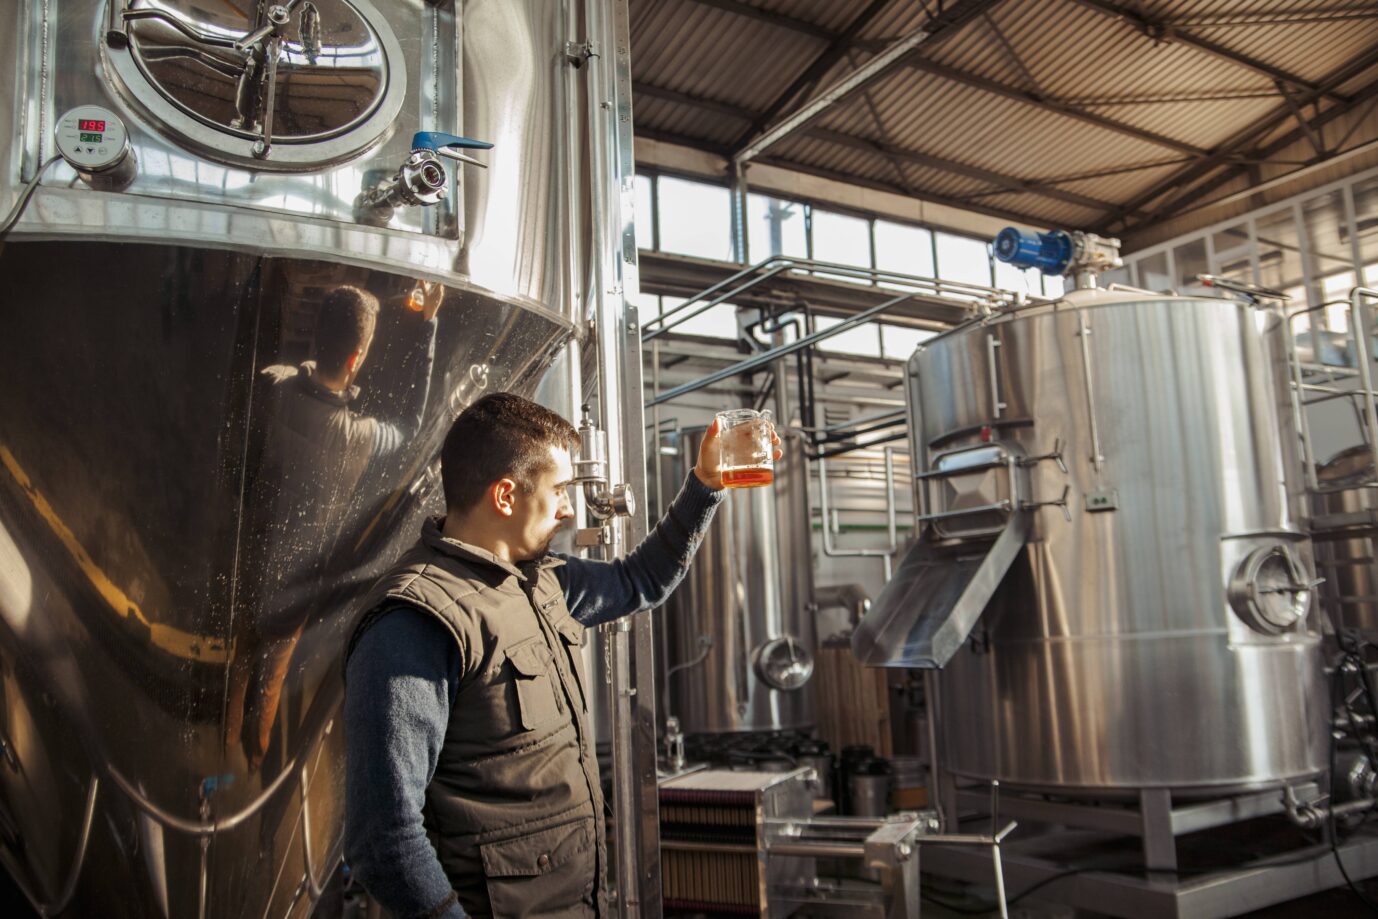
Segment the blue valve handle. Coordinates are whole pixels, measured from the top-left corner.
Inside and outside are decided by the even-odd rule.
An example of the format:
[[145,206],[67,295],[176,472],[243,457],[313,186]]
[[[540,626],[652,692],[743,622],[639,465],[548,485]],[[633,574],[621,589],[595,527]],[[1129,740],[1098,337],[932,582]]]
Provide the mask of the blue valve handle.
[[994,253],[997,259],[1011,264],[1020,269],[1037,268],[1045,274],[1060,275],[1065,272],[1072,258],[1074,247],[1071,237],[1063,231],[1054,231],[1043,233],[1024,233],[1014,227],[1007,227],[997,235],[994,246]]
[[435,153],[442,147],[451,147],[485,149],[493,148],[493,143],[476,140],[441,132],[427,132],[416,132],[412,139],[411,150],[428,150]]

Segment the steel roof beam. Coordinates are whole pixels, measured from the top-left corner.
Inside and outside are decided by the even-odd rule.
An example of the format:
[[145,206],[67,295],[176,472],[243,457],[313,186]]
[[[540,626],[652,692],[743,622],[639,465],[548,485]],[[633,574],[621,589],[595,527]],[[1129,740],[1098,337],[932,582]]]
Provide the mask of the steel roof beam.
[[639,96],[654,98],[699,108],[718,114],[751,122],[758,114],[752,110],[732,104],[641,82],[633,82],[633,97]]
[[692,0],[697,4],[722,10],[759,21],[815,38],[830,42],[836,39],[836,33],[825,27],[805,20],[753,6],[740,0]]
[[[888,182],[866,178],[773,156],[766,156],[755,161],[759,164],[772,166],[845,184],[872,189],[911,198],[916,196],[922,200],[963,210],[1036,226],[1047,226],[1047,218],[1009,209],[968,202],[956,197],[920,192],[916,195],[904,187]],[[694,148],[729,159],[731,150],[727,145],[690,137],[681,134],[651,129],[639,129],[634,133],[639,137]]]
[[[1378,100],[1378,80],[1352,95],[1350,103],[1340,106],[1333,106],[1311,119],[1304,131],[1302,127],[1296,128],[1254,152],[1257,157],[1265,160],[1307,136],[1309,132],[1318,132],[1325,124],[1354,110],[1373,100]],[[1155,210],[1149,222],[1159,222],[1174,216],[1193,200],[1199,200],[1242,174],[1243,167],[1235,166],[1215,176],[1207,177],[1194,186],[1186,188]],[[1344,152],[1338,149],[1326,154],[1318,155],[1301,167],[1308,168]]]
[[835,35],[830,43],[790,85],[771,102],[757,120],[737,138],[734,148],[739,151],[746,148],[799,94],[818,82],[845,54],[854,38],[886,7],[891,0],[874,0],[853,20],[843,32]]
[[1100,208],[1108,204],[1099,199],[1054,187],[1042,187],[1037,182],[1022,179],[969,164],[958,162],[823,128],[808,129],[808,136],[838,145],[874,153],[926,168],[934,169],[997,185],[1005,192],[1031,194],[1094,209]]
[[1271,80],[1279,80],[1314,93],[1321,93],[1338,102],[1348,102],[1346,97],[1315,82],[1227,47],[1215,41],[1201,37],[1169,21],[1156,20],[1138,10],[1110,0],[1072,0],[1080,5],[1112,17],[1119,18],[1155,42],[1164,41],[1184,44],[1244,67]]
[[1206,155],[1209,151],[1204,148],[1084,110],[1056,99],[1048,98],[946,65],[922,59],[914,59],[908,62],[911,67],[953,82],[957,82],[993,94],[1016,100],[1031,106],[1083,121],[1112,131],[1195,156]]
[[[875,189],[909,198],[915,197],[905,189],[890,182],[858,177],[847,173],[772,156],[767,156],[756,160],[758,164],[769,165],[850,185]],[[917,197],[923,201],[949,206],[964,211],[982,214],[1036,227],[1047,227],[1050,219],[1014,209],[969,202],[953,196],[920,192]]]
[[1325,156],[1326,152],[1319,136],[1311,128],[1304,113],[1293,97],[1287,84],[1281,80],[1276,80],[1275,84],[1291,113],[1318,156]]
[[[1264,137],[1292,115],[1290,108],[1284,104],[1271,115],[1251,124],[1217,147],[1215,151],[1169,176],[1133,198],[1122,207],[1106,214],[1100,222],[1098,229],[1107,232],[1118,226],[1123,227],[1129,212],[1139,210],[1176,189],[1183,188],[1245,153],[1258,138]],[[1340,67],[1322,81],[1323,88],[1342,85],[1378,63],[1378,49],[1373,49],[1366,54]],[[1319,98],[1319,93],[1306,93],[1296,100],[1298,106],[1307,105]],[[1179,193],[1167,203],[1174,205],[1185,197]],[[1327,111],[1339,109],[1349,110],[1347,106],[1338,106]]]
[[[807,137],[876,154],[890,159],[988,182],[999,187],[981,194],[1025,193],[1099,210],[1116,206],[1109,202],[1054,187],[1048,180],[1024,179],[972,165],[907,149],[888,142],[875,141],[820,127],[810,127],[801,132]],[[749,121],[754,113],[741,107],[638,82],[633,84],[633,93],[697,107],[722,115]],[[707,150],[702,141],[695,143],[689,138],[683,138],[683,142]],[[910,189],[910,194],[922,197],[922,190]],[[1057,181],[1075,181],[1082,177],[1070,177]],[[722,154],[722,148],[709,151]]]
[[840,79],[779,122],[757,134],[747,143],[738,147],[733,159],[738,163],[745,163],[758,156],[767,148],[815,120],[831,107],[851,97],[908,62],[920,59],[922,44],[949,37],[1002,1],[1000,0],[963,0],[956,8],[940,14],[891,44],[860,67]]

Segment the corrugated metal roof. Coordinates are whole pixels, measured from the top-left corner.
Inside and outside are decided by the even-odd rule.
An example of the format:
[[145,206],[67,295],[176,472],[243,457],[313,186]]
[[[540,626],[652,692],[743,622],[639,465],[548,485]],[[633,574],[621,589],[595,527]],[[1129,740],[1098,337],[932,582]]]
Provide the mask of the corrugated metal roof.
[[[1360,60],[1369,64],[1301,112],[1330,121],[1319,133],[1328,145],[1361,143],[1367,99],[1378,97],[1378,8],[1365,16],[1326,0],[1007,0],[920,46],[914,66],[899,66],[766,151],[771,162],[908,190],[914,195],[1025,214],[1033,221],[1060,219],[1116,231],[1106,216],[1132,203],[1137,209],[1129,222],[1143,225],[1166,217],[1153,209],[1188,190],[1231,187],[1249,154],[1297,134],[1298,122],[1278,88],[1277,77],[1285,76],[1297,103],[1313,102],[1312,88]],[[871,4],[871,0],[630,0],[637,129],[730,153],[751,127],[831,46],[825,34],[845,31]],[[936,4],[894,0],[881,8],[812,88],[816,93],[860,66],[888,42],[922,25]],[[1304,142],[1290,145],[1292,161],[1315,158]],[[978,0],[947,0],[949,13]],[[1354,110],[1335,118],[1328,112],[1351,106]]]

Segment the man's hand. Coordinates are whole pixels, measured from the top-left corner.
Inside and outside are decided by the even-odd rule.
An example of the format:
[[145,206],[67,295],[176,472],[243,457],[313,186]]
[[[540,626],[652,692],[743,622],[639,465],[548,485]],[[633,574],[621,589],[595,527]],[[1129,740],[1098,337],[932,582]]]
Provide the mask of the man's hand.
[[[698,479],[711,490],[717,491],[723,488],[720,469],[719,420],[715,417],[700,444],[699,452],[694,472]],[[773,447],[773,459],[777,461],[782,458],[783,452],[779,447],[781,441],[772,422],[767,422],[770,427],[771,440]]]

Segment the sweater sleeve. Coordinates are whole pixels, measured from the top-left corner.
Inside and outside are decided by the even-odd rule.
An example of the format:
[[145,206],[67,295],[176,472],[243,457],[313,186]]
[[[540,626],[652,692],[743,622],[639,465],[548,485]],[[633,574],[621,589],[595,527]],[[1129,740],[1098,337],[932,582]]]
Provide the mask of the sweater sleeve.
[[375,459],[393,454],[407,445],[420,429],[423,422],[434,362],[437,321],[433,318],[419,322],[419,327],[399,370],[399,376],[408,381],[408,386],[397,395],[397,418],[391,422],[373,418],[373,446],[372,455]]
[[424,612],[408,607],[399,607],[382,615],[362,633],[349,656],[346,672],[346,808],[345,855],[351,871],[371,897],[398,919],[461,919],[464,914],[422,825],[425,792],[436,766],[459,681],[459,650],[445,626]]
[[595,625],[657,606],[664,602],[683,578],[725,492],[709,489],[692,472],[665,514],[645,540],[623,559],[601,561],[561,555],[566,564],[557,571],[571,614],[585,625]]

